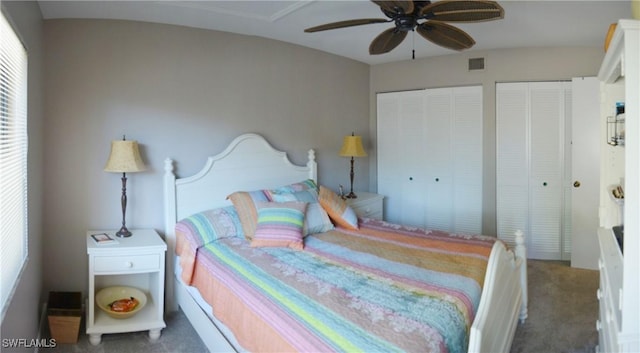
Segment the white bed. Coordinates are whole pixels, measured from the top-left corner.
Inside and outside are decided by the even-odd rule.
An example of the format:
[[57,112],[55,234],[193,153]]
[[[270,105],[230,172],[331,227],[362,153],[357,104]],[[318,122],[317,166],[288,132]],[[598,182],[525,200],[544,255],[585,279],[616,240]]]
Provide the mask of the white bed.
[[[195,213],[231,204],[226,197],[235,191],[277,187],[307,179],[317,180],[317,167],[314,150],[308,150],[308,162],[304,167],[291,164],[285,152],[277,151],[263,138],[256,134],[245,134],[238,137],[222,152],[208,159],[203,169],[193,176],[178,179],[174,173],[174,161],[170,159],[165,160],[165,236],[169,250],[167,276],[167,310],[176,310],[179,305],[211,352],[244,351],[238,345],[232,334],[219,323],[211,319],[207,308],[203,309],[193,294],[193,288],[188,289],[175,274],[175,226],[178,221]],[[509,352],[518,320],[524,321],[527,316],[527,289],[526,254],[522,232],[517,232],[516,237],[516,249],[512,252],[497,241],[492,249],[478,311],[470,331],[468,352]]]

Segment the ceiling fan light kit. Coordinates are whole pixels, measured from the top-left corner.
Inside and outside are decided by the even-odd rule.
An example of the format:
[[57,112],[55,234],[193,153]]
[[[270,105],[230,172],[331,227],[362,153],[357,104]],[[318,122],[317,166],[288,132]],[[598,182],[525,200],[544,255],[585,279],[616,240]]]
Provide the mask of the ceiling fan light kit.
[[305,29],[307,33],[369,24],[394,22],[394,27],[387,29],[376,37],[369,46],[369,52],[372,56],[389,52],[398,46],[405,38],[409,31],[416,31],[424,38],[437,45],[450,49],[459,51],[471,48],[475,43],[472,37],[462,30],[445,22],[481,22],[495,20],[504,18],[504,10],[497,2],[486,0],[443,0],[432,3],[431,1],[373,1],[389,19],[372,18],[366,19],[355,19],[330,23]]

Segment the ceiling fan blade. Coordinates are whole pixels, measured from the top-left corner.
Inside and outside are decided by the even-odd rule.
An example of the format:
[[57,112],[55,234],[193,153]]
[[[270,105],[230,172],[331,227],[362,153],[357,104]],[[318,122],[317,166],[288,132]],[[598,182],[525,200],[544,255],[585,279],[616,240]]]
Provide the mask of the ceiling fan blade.
[[378,1],[370,0],[379,6],[387,12],[384,13],[391,13],[395,14],[399,13],[404,14],[408,14],[412,13],[414,9],[414,5],[413,1]]
[[427,21],[417,26],[417,30],[420,35],[433,43],[441,46],[447,48],[460,51],[466,49],[471,48],[475,43],[472,37],[465,32],[458,28],[442,22],[436,21]]
[[420,14],[424,18],[434,20],[452,22],[477,22],[494,20],[504,18],[504,10],[496,1],[480,0],[442,0],[423,7]]
[[407,34],[407,32],[403,31],[399,31],[394,27],[384,31],[373,40],[370,45],[369,49],[369,53],[372,55],[384,54],[390,51],[396,47],[403,41]]
[[349,27],[369,24],[380,23],[386,23],[391,20],[385,19],[355,19],[353,20],[348,20],[325,24],[305,29],[304,32],[310,33],[315,32],[334,29]]

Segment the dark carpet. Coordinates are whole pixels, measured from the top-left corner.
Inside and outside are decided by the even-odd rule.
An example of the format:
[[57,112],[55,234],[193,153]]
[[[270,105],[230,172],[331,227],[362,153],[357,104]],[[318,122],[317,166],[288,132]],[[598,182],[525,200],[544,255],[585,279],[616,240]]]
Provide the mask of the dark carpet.
[[544,352],[565,353],[593,353],[598,343],[598,334],[596,328],[596,321],[598,317],[598,302],[596,294],[599,284],[599,271],[571,268],[568,262],[528,260],[528,279],[529,301],[528,310],[529,316],[525,323],[518,325],[512,346],[511,353],[539,353]]

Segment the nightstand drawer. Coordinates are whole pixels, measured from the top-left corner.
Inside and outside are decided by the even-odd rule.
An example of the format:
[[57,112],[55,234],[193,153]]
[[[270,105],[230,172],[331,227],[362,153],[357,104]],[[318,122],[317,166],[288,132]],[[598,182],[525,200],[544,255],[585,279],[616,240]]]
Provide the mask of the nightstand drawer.
[[148,255],[114,256],[96,256],[94,262],[94,272],[135,272],[157,270],[160,268],[160,255],[156,254],[150,254]]

